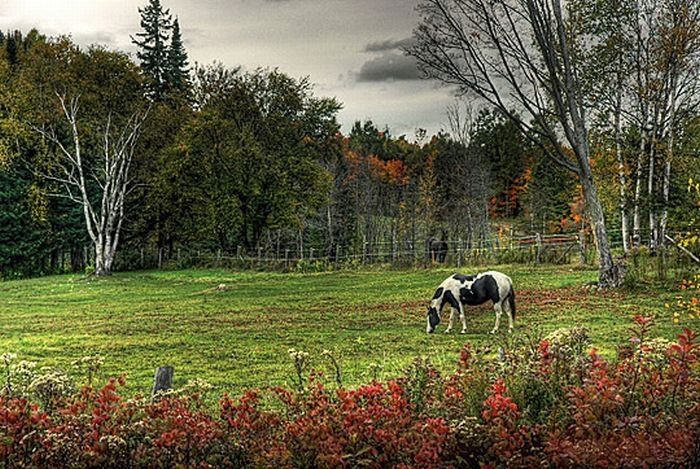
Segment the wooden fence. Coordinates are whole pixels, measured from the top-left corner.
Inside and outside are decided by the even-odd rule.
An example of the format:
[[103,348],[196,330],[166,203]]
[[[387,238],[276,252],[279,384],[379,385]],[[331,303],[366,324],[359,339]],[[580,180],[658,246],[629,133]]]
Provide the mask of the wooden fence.
[[[178,247],[169,252],[165,249],[140,248],[135,256],[132,249],[129,262],[132,268],[163,268],[169,266],[205,265],[227,267],[292,269],[302,264],[324,263],[336,266],[349,265],[389,264],[394,265],[416,265],[439,264],[434,253],[429,252],[423,243],[371,243],[366,241],[352,248],[337,246],[326,248],[312,246],[300,249],[296,246],[271,249],[259,247],[252,252],[247,252],[240,246],[233,251],[196,249]],[[589,245],[582,234],[557,235],[536,235],[501,239],[494,238],[474,243],[470,246],[462,240],[448,241],[444,264],[459,267],[464,264],[497,261],[513,262],[558,263],[571,261],[573,256],[585,262]]]

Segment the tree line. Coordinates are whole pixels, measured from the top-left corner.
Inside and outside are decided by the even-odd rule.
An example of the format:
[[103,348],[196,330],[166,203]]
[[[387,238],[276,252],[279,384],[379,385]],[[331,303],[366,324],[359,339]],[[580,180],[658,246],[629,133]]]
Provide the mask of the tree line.
[[[135,57],[99,46],[79,47],[68,37],[47,38],[38,31],[0,33],[0,276],[8,277],[93,268],[98,275],[129,267],[130,253],[152,246],[171,256],[178,247],[228,251],[311,246],[327,254],[375,243],[418,246],[430,236],[476,244],[509,224],[522,233],[589,230],[597,240],[603,281],[617,283],[608,237],[617,225],[624,251],[644,245],[661,250],[669,227],[693,230],[687,212],[696,206],[686,181],[697,176],[700,121],[697,110],[698,5],[680,0],[641,0],[622,7],[611,1],[560,3],[556,0],[425,0],[414,46],[409,50],[428,76],[459,86],[463,96],[446,112],[447,128],[435,135],[397,136],[369,121],[357,123],[344,135],[337,117],[342,104],[335,99],[315,96],[310,78],[293,78],[276,69],[243,70],[218,64],[190,67],[179,24],[158,0],[151,0],[140,11],[142,28],[131,37],[138,51]],[[461,34],[477,27],[478,34]]]

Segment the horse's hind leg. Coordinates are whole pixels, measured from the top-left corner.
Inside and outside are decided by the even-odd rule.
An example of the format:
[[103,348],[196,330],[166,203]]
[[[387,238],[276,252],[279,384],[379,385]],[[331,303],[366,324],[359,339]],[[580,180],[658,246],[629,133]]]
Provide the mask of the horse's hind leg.
[[508,330],[510,334],[513,330],[514,326],[513,313],[509,303],[505,300],[504,300],[503,304],[505,308],[508,319],[509,324],[509,328]]
[[494,334],[498,331],[499,327],[500,319],[502,312],[502,306],[500,301],[495,303],[494,302],[494,307],[496,318],[494,327],[491,333]]
[[455,308],[453,307],[450,308],[450,312],[449,323],[447,329],[443,332],[447,333],[451,332],[454,322],[455,312]]
[[466,319],[464,309],[464,305],[460,305],[460,318],[462,325],[461,335],[462,334],[466,334],[467,327],[466,324]]

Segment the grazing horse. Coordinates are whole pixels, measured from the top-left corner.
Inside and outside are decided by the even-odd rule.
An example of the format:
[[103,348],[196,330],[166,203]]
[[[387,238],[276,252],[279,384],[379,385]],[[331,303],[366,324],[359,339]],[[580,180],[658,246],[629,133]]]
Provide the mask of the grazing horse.
[[440,321],[443,308],[448,304],[451,308],[449,323],[445,333],[451,332],[454,320],[455,312],[459,312],[462,325],[462,334],[466,333],[465,305],[479,305],[491,300],[493,303],[496,316],[495,324],[491,333],[498,331],[501,315],[505,311],[508,316],[509,324],[509,332],[512,332],[515,315],[515,295],[511,279],[502,273],[495,271],[489,271],[475,275],[467,275],[455,274],[442,282],[435,292],[427,311],[427,333],[433,333]]

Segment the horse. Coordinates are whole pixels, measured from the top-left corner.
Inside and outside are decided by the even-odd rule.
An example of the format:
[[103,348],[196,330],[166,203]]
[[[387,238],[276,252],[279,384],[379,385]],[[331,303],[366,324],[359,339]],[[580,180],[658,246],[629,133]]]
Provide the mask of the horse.
[[426,261],[433,262],[444,263],[448,250],[448,244],[446,241],[440,240],[434,237],[431,237],[426,240],[426,253],[427,257]]
[[494,328],[490,333],[495,334],[499,328],[501,315],[505,310],[509,321],[509,332],[512,332],[516,309],[515,304],[515,294],[511,278],[502,273],[495,271],[488,271],[475,275],[464,275],[457,273],[449,277],[442,282],[434,293],[427,310],[427,333],[433,333],[440,322],[442,311],[445,305],[450,305],[451,311],[448,326],[444,333],[449,333],[453,325],[455,312],[459,312],[462,325],[462,334],[466,333],[465,305],[479,305],[492,300],[496,316]]

